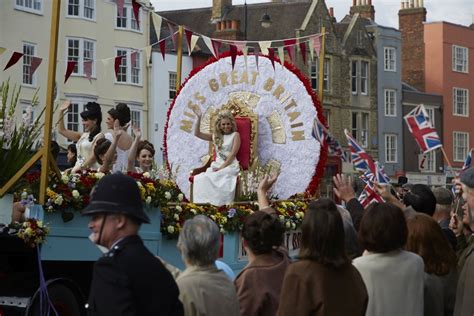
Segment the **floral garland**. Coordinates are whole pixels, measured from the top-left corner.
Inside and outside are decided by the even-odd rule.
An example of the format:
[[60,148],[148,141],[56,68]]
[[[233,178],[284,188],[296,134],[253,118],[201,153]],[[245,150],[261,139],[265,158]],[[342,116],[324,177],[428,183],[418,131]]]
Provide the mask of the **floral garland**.
[[[207,216],[211,219],[219,226],[221,233],[240,231],[247,217],[259,209],[257,203],[252,202],[250,203],[241,203],[229,206],[224,206],[218,207],[210,205],[199,205],[191,203],[182,203],[172,206],[167,206],[162,208],[162,220],[161,231],[163,235],[169,238],[173,238],[177,237],[185,221],[197,215],[203,215]],[[272,206],[287,230],[294,230],[300,227],[304,217],[309,201],[303,199],[294,201],[280,201],[272,203]]]
[[[223,58],[231,56],[229,52],[219,55],[219,58],[210,58],[208,62],[197,68],[193,69],[182,85],[168,110],[164,134],[164,152],[168,162],[170,161],[169,152],[169,137],[168,132],[170,128],[170,117],[182,90],[191,79],[198,73],[206,67],[218,61]],[[328,153],[327,148],[327,143],[319,147],[319,157],[314,172],[305,190],[304,190],[308,197],[316,192],[323,174]],[[322,108],[320,103],[311,86],[310,82],[307,78],[298,68],[287,62],[284,62],[284,67],[293,73],[303,85],[307,93],[310,97],[315,108],[319,120],[326,125],[326,121],[322,113]],[[178,185],[183,186],[182,188],[186,193],[187,187],[183,179],[179,179],[181,183],[178,180]],[[270,60],[272,59],[269,56],[259,55]],[[291,187],[290,181],[283,181],[286,183]],[[280,62],[277,57],[272,60]],[[282,195],[283,199],[288,196]],[[292,192],[291,196],[296,192]],[[314,153],[317,155],[318,151]],[[178,160],[182,160],[180,157]]]

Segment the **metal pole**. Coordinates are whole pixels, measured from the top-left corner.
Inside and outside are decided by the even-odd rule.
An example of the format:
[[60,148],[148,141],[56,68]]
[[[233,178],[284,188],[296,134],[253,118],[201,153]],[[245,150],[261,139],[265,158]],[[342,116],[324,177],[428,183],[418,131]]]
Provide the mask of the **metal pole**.
[[177,73],[176,88],[176,92],[178,92],[180,88],[181,84],[182,70],[182,44],[183,40],[184,26],[180,25],[178,30],[177,51]]
[[51,1],[52,5],[51,31],[49,56],[48,75],[46,100],[44,139],[43,148],[41,149],[42,153],[41,163],[42,167],[40,181],[39,204],[45,204],[46,190],[48,183],[48,176],[50,165],[51,134],[53,114],[53,101],[54,88],[56,73],[57,48],[58,44],[58,36],[60,17],[61,0]]
[[324,26],[322,26],[321,29],[322,36],[321,43],[321,48],[319,58],[319,62],[318,83],[318,97],[321,104],[321,106],[323,106],[324,78],[324,74],[325,54],[325,43],[326,31]]
[[247,40],[247,33],[248,21],[248,17],[247,4],[245,0],[244,5],[244,40]]

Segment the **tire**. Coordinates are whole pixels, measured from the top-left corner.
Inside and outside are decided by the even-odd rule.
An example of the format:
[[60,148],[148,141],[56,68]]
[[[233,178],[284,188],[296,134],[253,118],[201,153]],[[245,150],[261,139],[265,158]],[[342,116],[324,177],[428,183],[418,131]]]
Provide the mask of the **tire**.
[[[76,296],[74,292],[68,287],[60,283],[52,283],[48,285],[48,291],[50,300],[57,311],[58,315],[63,316],[81,316],[85,314],[82,312],[82,307],[83,305]],[[40,302],[39,293],[37,292],[34,297],[33,301],[30,306],[27,310],[26,316],[40,316]],[[54,315],[54,311],[51,311],[50,315]],[[43,308],[43,314],[44,312],[44,306]]]

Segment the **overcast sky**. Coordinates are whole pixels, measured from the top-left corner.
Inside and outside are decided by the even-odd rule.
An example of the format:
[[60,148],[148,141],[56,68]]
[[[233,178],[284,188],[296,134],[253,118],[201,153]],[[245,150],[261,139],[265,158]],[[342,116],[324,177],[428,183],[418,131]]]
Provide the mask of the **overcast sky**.
[[[445,21],[468,26],[473,23],[474,9],[474,0],[424,0],[424,4],[427,10],[427,21]],[[375,7],[375,19],[377,23],[381,25],[390,26],[398,28],[398,12],[401,0],[372,0]],[[212,7],[212,0],[151,0],[154,6],[157,11],[174,10],[190,8],[207,7]],[[335,14],[338,21],[348,13],[349,9],[352,4],[352,0],[326,0],[327,7],[334,7]],[[267,0],[247,0],[247,4],[254,3],[270,2]],[[233,0],[233,4],[243,4],[245,0]]]

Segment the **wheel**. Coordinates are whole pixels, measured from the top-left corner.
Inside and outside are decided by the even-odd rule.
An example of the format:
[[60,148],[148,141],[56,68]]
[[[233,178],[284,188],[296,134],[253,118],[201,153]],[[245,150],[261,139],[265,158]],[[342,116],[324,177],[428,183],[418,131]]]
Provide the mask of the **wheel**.
[[[57,312],[61,316],[79,316],[83,315],[82,308],[83,304],[75,294],[70,288],[60,283],[54,283],[49,284],[48,287],[49,298]],[[39,292],[37,291],[33,297],[33,301],[28,309],[27,308],[26,316],[44,316],[40,314],[40,301]],[[54,311],[49,314],[54,316]],[[44,312],[44,306],[43,308],[43,314]]]

